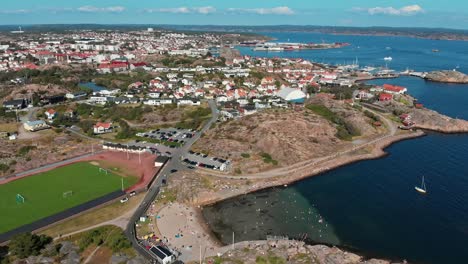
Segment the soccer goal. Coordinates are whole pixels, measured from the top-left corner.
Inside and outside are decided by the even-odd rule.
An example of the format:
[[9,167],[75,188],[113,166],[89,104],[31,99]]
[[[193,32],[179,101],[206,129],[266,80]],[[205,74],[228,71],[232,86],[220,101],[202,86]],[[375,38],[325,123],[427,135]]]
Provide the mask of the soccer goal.
[[108,174],[108,170],[104,169],[100,167],[99,168],[99,173],[105,173],[107,175]]
[[72,196],[73,195],[73,191],[70,190],[70,191],[63,192],[63,198],[67,198]]
[[25,199],[24,196],[23,196],[20,194],[16,194],[16,202],[19,203],[25,203]]

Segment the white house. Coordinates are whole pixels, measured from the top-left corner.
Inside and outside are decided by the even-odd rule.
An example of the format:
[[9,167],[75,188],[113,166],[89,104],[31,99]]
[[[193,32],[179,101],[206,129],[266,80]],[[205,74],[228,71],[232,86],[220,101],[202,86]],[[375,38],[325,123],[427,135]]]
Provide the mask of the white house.
[[51,120],[55,118],[57,114],[57,112],[53,109],[48,109],[45,113],[46,116],[48,120]]
[[102,134],[112,132],[112,125],[111,123],[103,122],[98,122],[95,126],[94,124],[93,130],[94,134]]
[[200,106],[199,105],[201,104],[200,100],[196,99],[179,99],[177,102],[178,107],[180,105]]

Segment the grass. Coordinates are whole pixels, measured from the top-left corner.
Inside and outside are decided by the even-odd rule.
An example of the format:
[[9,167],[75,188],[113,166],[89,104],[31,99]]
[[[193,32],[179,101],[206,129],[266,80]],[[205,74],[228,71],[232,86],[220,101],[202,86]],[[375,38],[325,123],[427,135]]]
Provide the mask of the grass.
[[0,124],[0,132],[7,132],[11,133],[19,131],[18,130],[18,123],[17,123],[11,122],[13,123],[4,123]]
[[[80,162],[14,181],[0,186],[0,210],[4,217],[0,217],[0,233],[4,232],[35,221],[105,195],[121,188],[121,177],[111,172],[107,174],[98,171],[98,167],[93,165],[88,162]],[[137,178],[133,177],[126,177],[124,181],[124,187],[126,188],[131,186],[137,182]],[[16,194],[21,194],[25,199],[25,203],[17,203],[16,198]],[[66,198],[63,197],[63,193],[71,190],[74,194]]]
[[316,114],[321,116],[331,122],[336,123],[336,118],[337,120],[338,116],[325,106],[321,105],[310,104],[305,107],[310,110]]
[[350,141],[354,136],[358,136],[361,134],[360,129],[348,122],[325,106],[321,105],[310,104],[305,107],[310,110],[316,114],[321,116],[332,123],[336,125],[337,132],[336,135],[339,139]]
[[278,161],[274,160],[271,156],[270,154],[266,153],[261,153],[260,155],[265,163],[270,163],[276,166],[278,163]]
[[117,201],[111,204],[104,207],[94,209],[81,215],[57,224],[40,232],[41,234],[45,234],[52,237],[57,237],[81,230],[86,228],[92,226],[114,219],[122,215],[127,212],[131,209],[137,207],[143,199],[146,193],[142,193],[130,198],[128,202],[124,203]]

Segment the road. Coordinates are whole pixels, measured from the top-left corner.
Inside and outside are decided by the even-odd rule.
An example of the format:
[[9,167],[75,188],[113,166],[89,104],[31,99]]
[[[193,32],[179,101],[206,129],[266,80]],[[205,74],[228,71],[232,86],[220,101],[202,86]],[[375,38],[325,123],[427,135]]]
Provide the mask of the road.
[[153,201],[156,199],[162,185],[162,180],[170,174],[170,171],[174,169],[179,170],[186,169],[186,166],[180,162],[180,158],[188,153],[193,144],[211,127],[213,123],[217,121],[218,115],[216,104],[213,100],[207,100],[212,113],[212,117],[195,136],[185,142],[184,146],[173,150],[172,157],[159,172],[156,179],[151,186],[142,202],[131,217],[126,229],[125,234],[139,254],[148,259],[154,261],[155,257],[139,244],[136,237],[135,223],[139,220],[140,216],[144,215]]
[[[206,132],[218,118],[218,111],[215,103],[213,100],[209,100],[208,102],[212,112],[212,117],[194,137],[187,141],[185,145],[178,149],[174,150],[172,157],[160,171],[139,207],[135,211],[133,215],[132,215],[125,231],[126,235],[139,254],[148,259],[154,261],[155,257],[139,244],[136,235],[135,223],[139,220],[140,216],[144,215],[153,201],[156,199],[162,185],[162,180],[169,175],[171,170],[175,169],[180,170],[186,169],[186,166],[180,162],[182,156],[186,155],[194,143],[200,138],[202,134]],[[392,136],[396,134],[397,129],[391,120],[389,120],[384,116],[370,109],[366,109],[380,117],[386,124],[389,131],[384,135],[378,138],[365,143],[348,150],[324,158],[327,160],[370,145]],[[286,168],[284,168],[277,172],[285,173],[289,170],[297,170],[303,167],[312,165],[310,161],[305,161]],[[252,176],[251,178],[270,176],[277,174],[270,171],[265,174]],[[215,176],[219,176],[219,174],[212,173]],[[314,159],[313,164],[319,161],[315,160]],[[231,177],[226,175],[223,177]],[[241,178],[245,178],[244,174]]]

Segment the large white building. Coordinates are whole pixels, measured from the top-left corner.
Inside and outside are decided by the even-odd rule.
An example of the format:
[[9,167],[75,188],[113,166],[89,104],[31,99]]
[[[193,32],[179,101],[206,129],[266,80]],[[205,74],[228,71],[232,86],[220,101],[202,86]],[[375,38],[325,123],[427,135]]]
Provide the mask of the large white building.
[[299,89],[289,88],[290,87],[285,87],[278,91],[277,96],[278,96],[284,100],[290,102],[303,102],[306,97],[306,94]]

